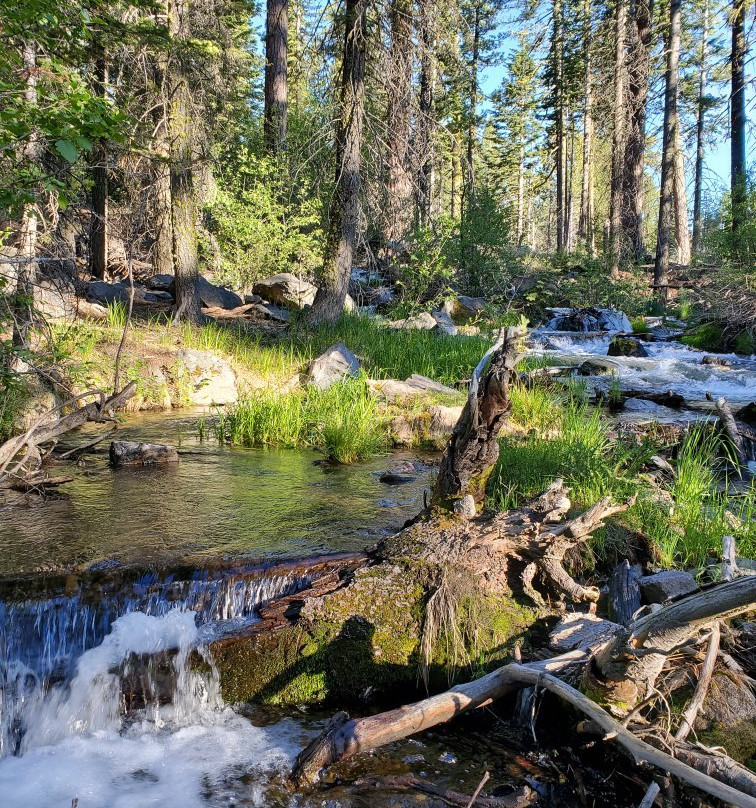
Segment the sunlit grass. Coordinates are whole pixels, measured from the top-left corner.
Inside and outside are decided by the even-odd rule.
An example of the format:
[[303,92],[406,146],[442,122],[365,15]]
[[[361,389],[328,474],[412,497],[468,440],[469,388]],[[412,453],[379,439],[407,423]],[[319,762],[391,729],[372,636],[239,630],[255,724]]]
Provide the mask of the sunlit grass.
[[387,439],[386,427],[364,379],[353,379],[334,384],[327,390],[321,391],[314,388],[282,394],[263,392],[244,397],[234,406],[219,414],[215,423],[215,433],[219,439],[241,446],[293,448],[306,447],[322,449],[329,458],[341,463],[348,463],[373,456],[385,447]]

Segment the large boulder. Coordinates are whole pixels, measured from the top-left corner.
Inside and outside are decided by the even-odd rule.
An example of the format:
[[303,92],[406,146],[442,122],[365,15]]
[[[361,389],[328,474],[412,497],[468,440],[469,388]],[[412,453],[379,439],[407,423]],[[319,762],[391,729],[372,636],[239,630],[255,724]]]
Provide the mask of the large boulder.
[[129,286],[123,282],[110,283],[103,281],[94,281],[86,285],[86,296],[88,300],[107,306],[116,303],[128,303],[129,299]]
[[464,324],[471,320],[479,318],[485,315],[489,303],[483,298],[460,295],[456,298],[448,301],[444,304],[443,309],[455,322]]
[[235,309],[243,305],[244,301],[235,293],[230,290],[220,286],[216,286],[201,275],[198,280],[198,290],[202,306],[206,308],[218,308],[230,310]]
[[338,343],[331,346],[321,355],[309,363],[305,373],[305,383],[321,390],[327,389],[335,383],[346,378],[360,376],[360,367],[358,359],[348,349],[343,343]]
[[40,278],[34,288],[34,306],[47,319],[71,319],[77,315],[77,302],[76,293],[72,283],[44,278]]
[[254,284],[253,293],[272,303],[281,305],[288,308],[301,309],[313,303],[317,292],[317,287],[305,280],[301,279],[290,273],[278,273]]
[[620,310],[608,308],[548,308],[553,315],[545,327],[549,330],[586,333],[604,332],[617,333],[632,333],[632,325],[626,315]]
[[235,372],[227,360],[215,353],[193,349],[182,349],[177,352],[179,384],[182,389],[186,389],[190,404],[200,406],[223,405],[237,402],[238,394]]
[[648,353],[639,340],[631,337],[623,336],[615,336],[608,346],[607,356],[637,357],[647,357]]
[[436,322],[436,329],[444,333],[451,335],[455,335],[459,332],[457,328],[449,314],[443,309],[431,312],[432,315]]
[[177,462],[179,458],[176,449],[170,445],[130,441],[115,441],[110,444],[109,456],[110,464],[116,467],[124,466],[149,465]]
[[175,278],[173,274],[166,273],[162,274],[158,274],[153,276],[146,281],[147,288],[152,291],[173,292],[175,288]]
[[691,573],[681,570],[665,570],[653,575],[642,577],[639,582],[641,591],[644,602],[662,604],[671,599],[697,591],[699,587]]

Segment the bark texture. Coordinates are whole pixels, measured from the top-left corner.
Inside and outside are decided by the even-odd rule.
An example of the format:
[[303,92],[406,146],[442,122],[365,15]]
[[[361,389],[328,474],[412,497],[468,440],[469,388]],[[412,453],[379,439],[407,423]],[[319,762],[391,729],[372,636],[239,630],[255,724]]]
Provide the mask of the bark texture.
[[732,209],[732,230],[737,232],[745,220],[746,184],[746,128],[747,124],[745,91],[746,81],[745,77],[746,45],[745,29],[747,0],[734,0],[732,10],[731,90],[730,114],[731,128],[731,187]]
[[269,153],[275,155],[285,150],[287,137],[288,103],[288,0],[267,0],[266,29],[266,56],[264,94],[264,117],[263,121],[265,142]]
[[367,6],[369,0],[346,0],[345,32],[341,84],[340,116],[337,126],[335,149],[336,167],[336,187],[330,204],[322,280],[309,315],[310,322],[336,321],[343,313],[358,235],[360,214],[361,158],[364,112]]

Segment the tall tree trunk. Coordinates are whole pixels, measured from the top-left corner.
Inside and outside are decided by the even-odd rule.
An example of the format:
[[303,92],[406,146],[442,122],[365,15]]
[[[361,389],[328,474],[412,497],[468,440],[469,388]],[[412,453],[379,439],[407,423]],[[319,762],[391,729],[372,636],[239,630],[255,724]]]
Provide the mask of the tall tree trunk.
[[389,10],[391,38],[389,70],[387,92],[387,133],[386,146],[387,180],[386,190],[387,202],[385,236],[388,255],[397,257],[408,234],[412,221],[412,184],[409,165],[411,85],[413,57],[412,46],[412,4],[407,0],[392,0]]
[[679,124],[677,107],[679,58],[681,31],[681,0],[670,0],[669,32],[666,41],[667,58],[666,63],[662,161],[659,218],[654,278],[654,282],[661,301],[666,304],[669,278],[670,250],[670,239],[673,215],[675,172],[675,141]]
[[[39,223],[37,208],[35,202],[29,202],[24,207],[21,220],[18,241],[18,256],[23,262],[18,264],[15,297],[13,303],[13,315],[14,319],[12,339],[12,344],[19,348],[28,347],[28,334],[33,322],[34,310],[34,288],[36,280],[36,254]],[[31,109],[38,105],[38,79],[37,46],[34,41],[24,42],[22,49],[22,58],[25,86],[25,101]],[[21,151],[21,158],[26,164],[33,166],[39,163],[42,156],[43,144],[36,129],[32,129]]]
[[696,133],[696,157],[694,186],[693,237],[692,250],[694,256],[698,256],[701,250],[702,230],[702,193],[706,99],[707,72],[708,38],[709,14],[709,1],[705,0],[701,37],[697,112]]
[[595,241],[593,221],[594,211],[593,146],[594,123],[593,118],[592,57],[592,17],[591,0],[584,0],[584,32],[583,45],[585,69],[583,121],[583,157],[581,191],[581,205],[579,225],[579,235],[584,244],[589,256],[593,257],[595,253]]
[[525,185],[525,148],[524,141],[521,141],[519,149],[518,176],[517,218],[517,245],[522,246],[524,230],[524,207]]
[[358,233],[360,206],[359,196],[361,181],[360,173],[364,110],[367,6],[369,0],[346,0],[345,32],[341,84],[340,115],[337,125],[335,149],[336,167],[336,187],[330,205],[322,281],[309,314],[309,322],[337,321],[343,312]]
[[[108,264],[108,151],[106,139],[102,138],[95,143],[92,152],[92,174],[93,178],[92,195],[92,213],[90,227],[90,272],[96,277],[104,279]],[[108,74],[107,60],[101,55],[95,62],[95,87],[98,94],[105,96],[107,90]]]
[[478,75],[480,46],[480,19],[481,9],[480,2],[476,2],[474,9],[473,35],[470,72],[469,99],[469,111],[467,141],[467,182],[466,195],[468,200],[474,196],[475,190],[475,172],[474,161],[475,145],[477,138]]
[[555,108],[555,133],[556,187],[556,238],[557,252],[562,252],[566,246],[565,240],[566,228],[566,142],[565,119],[564,78],[564,33],[563,0],[554,0],[553,5],[554,56],[555,64],[555,89],[556,93]]
[[197,124],[193,117],[191,90],[188,83],[185,48],[190,36],[188,0],[172,0],[170,7],[169,30],[174,46],[169,65],[171,95],[170,100],[169,127],[171,216],[173,239],[173,260],[175,272],[175,303],[174,319],[198,323],[203,322],[198,289],[198,255],[196,225],[197,213],[195,195],[193,166],[195,155],[194,130]]
[[647,101],[649,82],[649,57],[652,34],[652,20],[653,0],[631,0],[628,31],[626,119],[627,124],[620,208],[620,225],[623,236],[627,238],[636,261],[642,261],[644,253],[644,203],[645,199],[644,168]]
[[574,247],[574,206],[573,201],[575,142],[575,124],[574,117],[570,116],[569,125],[569,158],[568,169],[566,179],[566,206],[565,241],[566,249],[571,252]]
[[267,0],[266,29],[266,57],[264,91],[264,135],[266,147],[270,154],[275,155],[285,150],[287,135],[288,95],[288,0]]
[[[156,97],[153,107],[153,184],[150,202],[150,214],[154,240],[152,248],[152,268],[154,274],[174,274],[173,249],[173,230],[171,212],[170,161],[169,146],[169,105],[170,89],[168,85],[168,55],[164,49],[159,49],[155,55],[153,72]],[[155,24],[167,30],[169,11],[167,1],[159,13],[155,13]]]
[[420,6],[420,45],[421,49],[420,64],[419,116],[417,129],[418,133],[417,137],[419,158],[418,195],[419,221],[426,225],[431,221],[434,195],[434,160],[433,137],[435,129],[434,108],[434,96],[435,74],[434,47],[435,42],[432,0],[422,0]]
[[747,0],[733,0],[732,19],[731,84],[731,187],[732,209],[732,231],[737,232],[745,220],[746,208],[746,124],[745,71],[746,49],[745,28]]
[[627,10],[626,0],[616,0],[615,17],[615,43],[613,133],[610,215],[610,261],[612,274],[619,270],[623,245],[622,220],[623,186],[626,133],[626,110],[625,105],[627,76],[626,49]]
[[450,214],[452,219],[457,221],[461,216],[461,184],[460,180],[461,176],[461,148],[458,136],[453,133],[452,136],[450,190]]
[[678,124],[675,128],[674,149],[674,202],[675,224],[675,235],[677,246],[677,260],[680,265],[687,267],[690,263],[690,241],[684,159],[681,141],[681,129],[678,117]]

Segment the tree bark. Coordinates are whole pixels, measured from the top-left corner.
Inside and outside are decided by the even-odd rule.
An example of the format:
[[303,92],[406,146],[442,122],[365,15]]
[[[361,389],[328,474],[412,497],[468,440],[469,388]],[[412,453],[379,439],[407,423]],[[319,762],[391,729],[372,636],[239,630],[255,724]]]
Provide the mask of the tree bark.
[[434,108],[435,86],[435,69],[434,52],[435,40],[433,16],[433,8],[431,0],[422,0],[420,7],[420,82],[418,132],[419,171],[418,182],[418,206],[420,222],[426,225],[430,223],[432,216],[434,193],[434,135],[435,129]]
[[481,4],[476,1],[474,8],[472,49],[471,56],[469,94],[469,109],[467,139],[467,173],[466,196],[469,201],[475,195],[475,171],[474,160],[475,146],[477,139],[478,75],[480,52]]
[[[154,156],[153,165],[153,185],[150,200],[150,210],[153,240],[151,257],[153,274],[174,274],[173,245],[173,232],[171,212],[171,193],[169,135],[169,104],[170,90],[168,84],[168,55],[165,48],[159,48],[154,58],[153,74],[155,89],[155,97],[152,116],[154,129],[152,151]],[[167,30],[169,10],[167,3],[155,17],[156,24]]]
[[613,131],[610,213],[610,261],[612,274],[617,272],[621,263],[623,245],[622,218],[624,165],[626,137],[626,112],[625,107],[627,71],[626,55],[627,11],[626,0],[616,0],[615,17],[615,43]]
[[174,48],[169,64],[171,94],[169,120],[171,219],[173,239],[173,260],[175,272],[175,300],[174,320],[201,323],[203,319],[198,289],[198,255],[196,225],[197,213],[194,182],[194,168],[195,152],[194,129],[198,124],[193,114],[191,91],[189,86],[185,52],[191,33],[189,25],[189,0],[171,0],[169,22],[169,29]]
[[309,315],[310,323],[335,322],[343,313],[359,228],[360,206],[359,198],[361,182],[360,176],[364,110],[367,6],[369,0],[347,0],[346,5],[344,46],[341,85],[340,115],[337,127],[335,148],[336,166],[336,188],[330,206],[322,280]]
[[[36,280],[36,254],[39,223],[36,202],[27,202],[24,207],[21,220],[18,239],[19,257],[22,261],[18,265],[15,294],[13,302],[13,324],[12,345],[18,348],[27,348],[29,330],[34,322],[34,287]],[[25,86],[24,94],[26,103],[32,108],[38,104],[38,79],[37,46],[34,41],[24,42],[22,49],[22,58]],[[32,129],[21,150],[21,159],[31,165],[38,164],[42,157],[43,145],[36,129]]]
[[701,251],[702,231],[702,192],[704,156],[705,150],[704,144],[706,101],[708,41],[709,13],[709,1],[705,0],[701,36],[696,132],[696,154],[694,188],[692,252],[694,256],[698,257]]
[[623,235],[628,241],[636,261],[641,261],[644,254],[643,214],[645,197],[644,172],[646,115],[649,80],[649,56],[652,33],[652,12],[653,0],[631,0],[630,23],[628,27],[627,84],[627,124],[622,193],[622,200],[620,204],[621,228]]
[[675,236],[677,247],[677,259],[679,264],[683,266],[689,266],[691,257],[686,184],[685,176],[684,155],[681,140],[681,129],[678,118],[678,124],[675,128],[674,187]]
[[593,118],[592,57],[592,13],[591,0],[584,0],[584,34],[583,45],[585,68],[583,122],[583,156],[581,194],[581,206],[579,224],[579,235],[589,256],[593,257],[595,253],[595,240],[593,220],[594,214],[593,146],[594,125]]
[[517,219],[517,245],[521,247],[524,233],[524,208],[525,186],[525,149],[524,142],[521,142],[519,148],[518,171]]
[[412,27],[412,4],[406,0],[392,0],[389,12],[391,38],[387,95],[387,127],[386,150],[387,175],[386,192],[387,201],[385,237],[388,255],[397,258],[412,224],[412,186],[409,163],[411,87],[413,56]]
[[675,144],[676,132],[679,125],[677,108],[678,74],[681,28],[681,0],[670,0],[669,32],[666,41],[667,59],[665,83],[665,94],[660,201],[654,279],[654,283],[662,302],[666,304],[669,279],[670,248],[673,213],[675,170]]
[[267,0],[266,31],[266,57],[264,91],[264,117],[263,122],[265,143],[269,154],[276,155],[285,150],[287,135],[288,105],[288,0]]
[[[106,139],[102,138],[95,143],[92,152],[92,173],[93,177],[92,196],[92,213],[90,227],[90,272],[96,277],[104,279],[108,264],[108,151]],[[108,79],[108,66],[104,56],[100,56],[95,63],[95,88],[99,95],[105,96]]]
[[[453,431],[442,460],[435,490],[435,500],[440,503],[447,504],[471,494],[477,504],[484,500],[487,479],[499,454],[498,435],[512,408],[508,396],[508,389],[514,377],[514,369],[517,362],[517,340],[521,335],[520,329],[508,328],[484,357],[474,371],[467,400],[462,414]],[[485,370],[490,357],[490,366]]]
[[746,130],[747,125],[745,87],[745,65],[747,48],[745,34],[746,8],[747,0],[733,0],[732,19],[731,82],[731,184],[732,214],[732,231],[737,232],[745,221],[746,213]]
[[556,180],[556,247],[558,253],[566,249],[566,143],[565,118],[564,77],[564,21],[563,0],[553,0],[553,33],[555,92],[555,142]]

